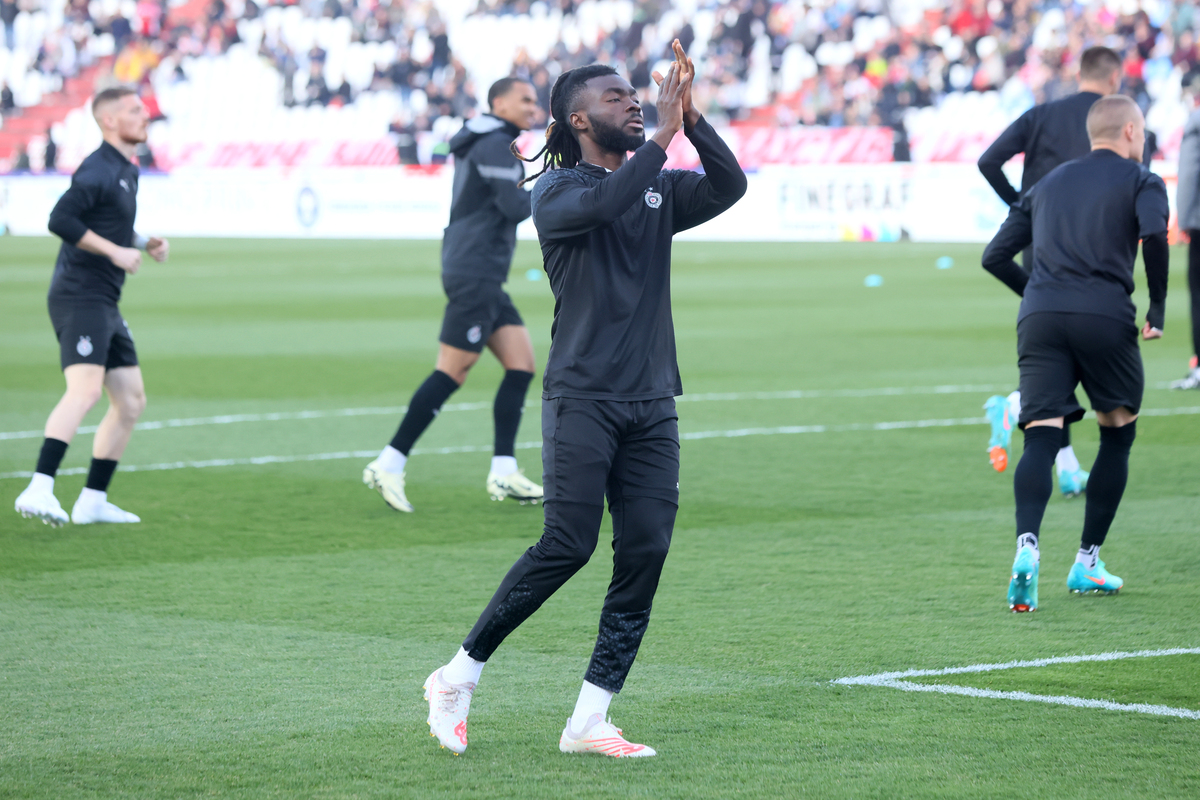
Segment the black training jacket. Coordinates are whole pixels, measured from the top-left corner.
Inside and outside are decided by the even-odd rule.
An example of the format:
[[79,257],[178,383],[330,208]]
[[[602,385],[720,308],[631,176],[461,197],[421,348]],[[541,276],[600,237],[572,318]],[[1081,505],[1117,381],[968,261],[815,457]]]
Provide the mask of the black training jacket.
[[614,173],[584,162],[574,168],[551,170],[539,179],[533,192],[533,216],[555,302],[551,349],[543,383],[545,400],[560,397],[629,401],[671,397],[683,393],[676,355],[670,296],[671,243],[674,234],[705,222],[731,207],[745,192],[748,184],[734,154],[703,118],[687,136],[698,151],[705,174],[682,170],[662,170],[668,156],[658,144],[648,140]]
[[[983,266],[1023,297],[1018,319],[1037,312],[1093,313],[1136,324],[1136,309],[1130,297],[1134,289],[1134,270],[1139,239],[1143,241],[1150,306],[1146,317],[1151,325],[1162,330],[1169,258],[1166,238],[1169,210],[1164,180],[1141,165],[1104,148],[1057,167],[1028,192],[1013,209],[983,254]],[[1032,273],[1026,274],[1011,259],[1032,242],[1034,254]]]
[[515,125],[486,113],[469,120],[449,142],[455,160],[450,221],[444,232],[442,248],[442,276],[479,278],[504,282],[507,278],[515,246],[517,225],[531,215],[530,193],[516,185],[525,176],[523,165],[511,152],[509,147],[520,131]]
[[48,229],[63,240],[58,256],[49,294],[53,300],[101,300],[115,302],[119,300],[126,273],[105,257],[85,251],[75,246],[88,230],[122,247],[131,247],[133,242],[139,168],[106,141],[84,160],[74,174],[69,188],[58,201],[50,215]]

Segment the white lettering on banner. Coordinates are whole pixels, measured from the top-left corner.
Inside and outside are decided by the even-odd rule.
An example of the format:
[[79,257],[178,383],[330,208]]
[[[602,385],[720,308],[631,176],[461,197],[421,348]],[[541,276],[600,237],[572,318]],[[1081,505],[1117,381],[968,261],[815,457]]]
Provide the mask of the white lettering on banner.
[[[140,181],[138,229],[166,236],[314,238],[439,238],[449,216],[453,171],[394,167],[360,168],[180,169],[169,175],[147,174]],[[750,173],[747,195],[728,211],[677,238],[704,241],[854,241],[987,242],[1009,212],[972,164],[880,164],[768,165]],[[46,221],[54,204],[70,184],[69,176],[0,176],[0,225],[17,235],[47,235]],[[1156,162],[1154,168],[1171,186],[1176,165]],[[518,229],[519,238],[536,239],[535,227],[528,219]]]

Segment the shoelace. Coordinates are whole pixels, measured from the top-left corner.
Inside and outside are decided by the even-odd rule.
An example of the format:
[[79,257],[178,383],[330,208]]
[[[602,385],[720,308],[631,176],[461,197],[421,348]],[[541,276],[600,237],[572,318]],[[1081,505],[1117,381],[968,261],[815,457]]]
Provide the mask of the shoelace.
[[448,714],[454,712],[458,703],[460,694],[466,691],[468,698],[471,694],[467,689],[452,687],[447,687],[445,690],[438,690],[439,697],[438,702],[440,712]]

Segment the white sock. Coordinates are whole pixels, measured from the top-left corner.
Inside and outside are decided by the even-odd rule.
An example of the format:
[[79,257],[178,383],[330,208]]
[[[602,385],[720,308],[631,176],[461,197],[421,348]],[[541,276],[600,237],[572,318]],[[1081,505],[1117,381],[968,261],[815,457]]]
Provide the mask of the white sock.
[[85,487],[81,492],[78,501],[86,505],[101,505],[106,502],[106,492],[94,490]]
[[1018,554],[1022,548],[1027,546],[1032,548],[1035,557],[1035,561],[1040,561],[1040,552],[1038,546],[1038,536],[1032,532],[1019,535],[1017,538],[1017,549]]
[[35,472],[29,484],[28,489],[43,492],[53,493],[55,478],[45,474]]
[[1080,465],[1071,445],[1061,448],[1056,456],[1056,465],[1060,471],[1069,472],[1079,471]]
[[1089,570],[1095,569],[1098,563],[1100,546],[1097,544],[1087,548],[1082,548],[1077,552],[1076,563],[1082,564]]
[[1009,408],[1010,416],[1010,422],[1015,425],[1020,416],[1021,406],[1021,399],[1020,390],[1010,393],[1006,399]]
[[461,648],[449,664],[442,669],[442,678],[447,682],[453,684],[477,684],[480,678],[482,670],[486,662],[476,661],[469,656],[466,650]]
[[599,714],[602,720],[606,717],[609,705],[614,693],[585,681],[582,686],[578,700],[568,726],[572,737],[577,738],[583,734],[583,730],[590,718],[595,714]]
[[505,477],[518,471],[517,461],[515,457],[511,456],[493,456],[491,463],[491,472],[498,477]]
[[381,452],[378,460],[382,469],[386,471],[399,474],[404,472],[407,459],[405,455],[390,445],[387,445]]

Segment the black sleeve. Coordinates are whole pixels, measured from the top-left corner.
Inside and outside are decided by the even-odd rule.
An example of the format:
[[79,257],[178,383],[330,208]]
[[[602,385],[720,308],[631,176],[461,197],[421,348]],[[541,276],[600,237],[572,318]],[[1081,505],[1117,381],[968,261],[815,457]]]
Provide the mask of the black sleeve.
[[1146,316],[1146,320],[1151,326],[1164,331],[1165,303],[1167,292],[1169,265],[1169,247],[1167,233],[1163,231],[1144,238],[1142,242],[1142,249],[1150,301]]
[[488,185],[492,192],[493,202],[502,215],[511,222],[518,223],[529,217],[531,212],[530,193],[517,185],[525,175],[523,166],[510,151],[506,135],[494,134],[484,138],[471,151],[471,160],[478,174]]
[[747,179],[733,152],[705,119],[701,118],[692,131],[686,134],[696,149],[704,169],[704,175],[684,170],[673,172],[674,216],[674,230],[678,232],[694,227],[719,215],[737,202],[747,191]]
[[1032,242],[1032,227],[1028,199],[1011,208],[1009,215],[996,235],[985,250],[982,259],[982,266],[1021,297],[1030,276],[1012,259]]
[[612,222],[619,217],[641,198],[644,192],[661,170],[667,159],[665,151],[654,141],[646,141],[624,165],[593,186],[572,179],[570,170],[552,170],[540,179],[534,189],[532,213],[539,235],[547,239],[567,238],[585,233]]
[[50,231],[71,245],[76,245],[88,230],[88,226],[82,221],[82,215],[93,208],[100,202],[103,192],[103,184],[100,174],[87,166],[82,166],[76,172],[67,191],[62,195],[52,210],[48,225]]
[[1019,153],[1024,153],[1028,142],[1029,112],[1025,113],[1006,129],[984,153],[978,161],[979,170],[1004,202],[1010,206],[1016,203],[1020,196],[1019,191],[1011,185],[1003,170],[1003,165]]

